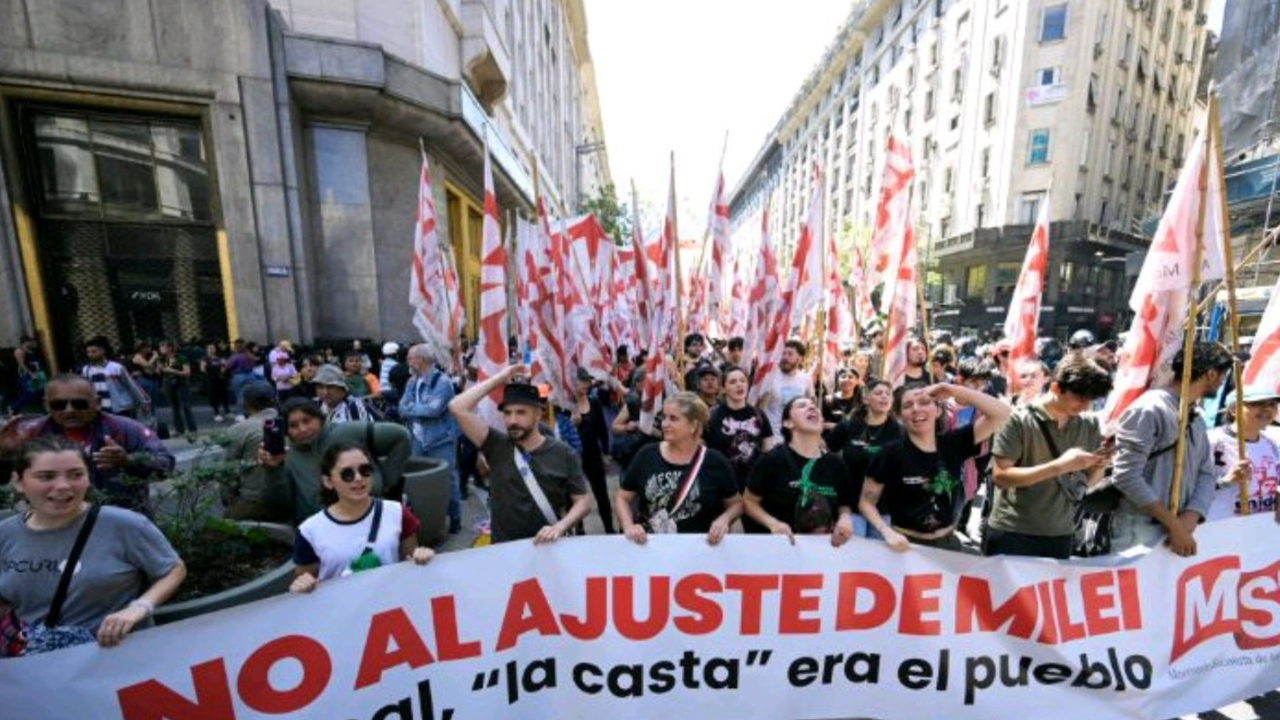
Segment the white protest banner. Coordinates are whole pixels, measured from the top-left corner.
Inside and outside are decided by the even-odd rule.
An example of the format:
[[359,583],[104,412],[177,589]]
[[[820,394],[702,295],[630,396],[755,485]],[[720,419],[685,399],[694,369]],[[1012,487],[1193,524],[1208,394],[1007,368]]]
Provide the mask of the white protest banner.
[[696,536],[656,536],[640,547],[616,536],[566,539],[544,548],[523,542],[441,556],[424,568],[402,564],[323,584],[312,595],[280,598],[136,634],[115,650],[83,646],[42,656],[0,661],[0,712],[6,718],[122,718],[126,720],[237,720],[266,717],[330,719],[723,718],[754,720],[806,717],[883,717],[1010,718],[1032,711],[1039,720],[1173,717],[1221,706],[1280,686],[1280,528],[1269,516],[1251,516],[1201,526],[1198,556],[1182,559],[1162,548],[1121,567],[1011,559],[984,559],[918,547],[897,555],[880,542],[859,540],[835,550],[826,538],[804,537],[793,548],[781,536],[731,536],[715,549]]

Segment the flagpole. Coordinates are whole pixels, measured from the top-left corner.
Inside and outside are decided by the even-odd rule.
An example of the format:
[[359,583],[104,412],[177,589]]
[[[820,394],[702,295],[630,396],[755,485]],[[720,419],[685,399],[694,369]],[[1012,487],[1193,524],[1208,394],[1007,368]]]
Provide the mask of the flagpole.
[[683,391],[687,389],[685,385],[684,356],[683,350],[685,330],[685,318],[680,297],[682,286],[682,268],[680,256],[680,245],[677,227],[677,216],[675,184],[675,171],[674,150],[670,155],[670,195],[669,200],[671,219],[671,228],[675,266],[676,314],[676,327],[675,350],[677,374],[677,386]]
[[[1214,151],[1211,157],[1206,157],[1206,167],[1209,162],[1216,163],[1218,184],[1219,217],[1221,218],[1222,246],[1221,251],[1225,259],[1224,268],[1230,316],[1231,344],[1233,355],[1233,375],[1236,387],[1236,400],[1234,418],[1238,460],[1248,458],[1244,430],[1244,403],[1243,364],[1240,359],[1240,338],[1238,307],[1236,295],[1236,274],[1232,248],[1229,218],[1227,213],[1225,180],[1223,172],[1222,143],[1220,125],[1218,96],[1215,88],[1211,87],[1209,94],[1209,127],[1213,133],[1211,146]],[[1250,483],[1247,478],[1239,482],[1239,515],[1249,515],[1249,501]]]
[[[917,274],[916,291],[920,312],[922,334],[920,339],[925,351],[925,372],[932,382],[938,382],[939,378],[934,378],[929,369],[931,356],[928,314],[924,293],[924,287],[928,282],[928,269],[927,264],[924,270],[923,277],[924,283],[920,282],[919,265],[917,262]],[[918,225],[924,226],[925,222]]]
[[[1256,258],[1257,255],[1269,247],[1277,238],[1280,233],[1280,226],[1275,228],[1264,230],[1262,239],[1246,254],[1238,264],[1232,264],[1233,270],[1237,270],[1243,267]],[[1214,301],[1218,293],[1223,287],[1225,283],[1220,280],[1210,293],[1200,301],[1196,309],[1198,314],[1205,312]],[[1224,262],[1231,263],[1232,258],[1226,258]]]
[[[826,296],[828,248],[834,243],[834,238],[828,237],[825,184],[825,177],[819,166],[816,176],[819,186],[819,192],[823,194],[819,202],[819,206],[822,210],[822,230],[823,246],[820,251],[819,266],[820,287],[823,289],[822,296]],[[816,379],[819,387],[825,389],[823,375],[827,336],[826,300],[819,303],[817,316],[818,326],[817,330],[818,340],[816,347],[817,352]],[[825,393],[820,391],[816,396],[820,417],[824,410]]]
[[[1175,451],[1175,465],[1169,502],[1171,514],[1177,516],[1179,512],[1182,474],[1185,464],[1186,431],[1189,420],[1191,402],[1188,396],[1190,391],[1192,367],[1192,357],[1198,312],[1188,312],[1184,325],[1183,363],[1180,389],[1178,434]],[[1190,310],[1196,309],[1195,294],[1198,290],[1203,253],[1203,240],[1206,209],[1205,197],[1207,184],[1208,164],[1207,152],[1202,152],[1203,161],[1199,181],[1200,199],[1190,284],[1188,292],[1188,305]],[[1209,132],[1207,127],[1201,142],[1208,143]],[[1239,403],[1236,410],[1239,415]]]

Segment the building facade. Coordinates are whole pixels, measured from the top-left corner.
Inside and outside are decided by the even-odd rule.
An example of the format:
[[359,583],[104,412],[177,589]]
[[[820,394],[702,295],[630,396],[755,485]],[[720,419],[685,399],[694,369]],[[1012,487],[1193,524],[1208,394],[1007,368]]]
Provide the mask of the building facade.
[[570,214],[579,200],[610,181],[582,1],[578,0],[269,0],[15,0],[0,4],[0,306],[0,346],[15,344],[19,335],[35,333],[60,369],[75,367],[83,339],[104,334],[123,350],[142,340],[251,338],[260,341],[414,337],[408,295],[421,146],[430,159],[442,235],[454,249],[473,326],[478,295],[483,149],[487,138],[503,220],[532,210],[535,176],[554,210]]
[[799,235],[815,162],[825,170],[828,222],[848,242],[866,242],[873,225],[887,137],[891,129],[910,143],[916,168],[913,196],[918,212],[917,236],[937,325],[953,330],[987,331],[1002,323],[1038,209],[1048,201],[1053,224],[1050,265],[1056,275],[1047,282],[1042,332],[1064,334],[1080,326],[1108,332],[1115,318],[1106,314],[1124,306],[1124,254],[1143,248],[1139,225],[1175,177],[1191,140],[1207,21],[1202,0],[868,0],[857,3],[823,58],[801,88],[731,197],[734,226],[755,227],[760,209],[769,204],[772,235],[790,244]]

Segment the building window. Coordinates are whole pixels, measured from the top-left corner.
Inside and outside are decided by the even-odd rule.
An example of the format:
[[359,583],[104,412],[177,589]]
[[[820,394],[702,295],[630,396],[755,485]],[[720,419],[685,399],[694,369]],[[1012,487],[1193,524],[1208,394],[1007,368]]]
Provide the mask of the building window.
[[996,122],[997,107],[996,98],[996,94],[994,91],[987,94],[984,100],[984,122],[986,126],[990,126]]
[[926,91],[924,102],[924,110],[926,119],[932,118],[934,114],[934,93],[932,89]]
[[966,272],[965,293],[966,299],[981,299],[985,296],[985,292],[987,269],[986,265],[970,266]]
[[1031,132],[1027,164],[1034,165],[1047,164],[1049,160],[1050,132],[1048,129],[1038,129]]
[[1021,271],[1021,262],[1003,262],[997,264],[996,283],[995,291],[997,297],[1011,294],[1015,288]]
[[1018,219],[1020,223],[1030,225],[1038,221],[1041,204],[1045,198],[1046,192],[1036,192],[1032,193],[1025,193],[1020,197]]
[[1040,41],[1045,42],[1057,41],[1065,39],[1065,30],[1067,15],[1067,5],[1063,4],[1048,7],[1043,11]]
[[1053,67],[1043,68],[1038,70],[1036,75],[1037,79],[1037,84],[1041,86],[1050,86],[1057,85],[1059,81],[1059,75],[1058,68]]
[[983,149],[981,156],[981,178],[989,178],[991,151],[989,146]]
[[944,192],[948,194],[952,192],[954,185],[954,169],[949,167],[944,171]]
[[958,102],[962,101],[963,91],[963,76],[961,68],[956,68],[952,74],[952,87],[951,96],[953,101]]
[[1076,263],[1070,262],[1064,262],[1059,267],[1059,286],[1058,291],[1060,296],[1063,295],[1073,294],[1073,289],[1077,295],[1085,288],[1075,288],[1076,279],[1081,273],[1077,273],[1077,267]]

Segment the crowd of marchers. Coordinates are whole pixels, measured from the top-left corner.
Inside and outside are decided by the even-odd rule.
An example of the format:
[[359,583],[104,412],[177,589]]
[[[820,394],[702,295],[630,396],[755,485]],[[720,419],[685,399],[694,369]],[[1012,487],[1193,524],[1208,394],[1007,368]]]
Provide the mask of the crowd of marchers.
[[[237,342],[225,358],[212,345],[197,374],[217,373],[216,411],[233,422],[220,441],[242,476],[220,498],[228,518],[289,522],[295,527],[293,592],[322,592],[326,580],[403,561],[427,564],[434,553],[416,542],[419,519],[404,498],[404,469],[410,456],[433,456],[449,466],[449,530],[461,530],[461,505],[472,487],[484,490],[490,541],[544,544],[584,532],[584,518],[597,512],[602,528],[643,546],[651,534],[697,534],[716,545],[739,533],[827,536],[839,548],[857,536],[906,553],[916,544],[958,552],[1064,559],[1151,547],[1193,556],[1199,526],[1248,513],[1275,512],[1280,453],[1273,427],[1280,395],[1248,385],[1229,393],[1215,417],[1197,411],[1180,431],[1180,382],[1149,388],[1108,425],[1103,413],[1117,367],[1116,346],[1077,332],[1065,354],[1011,361],[1008,343],[908,341],[906,378],[895,385],[876,377],[884,362],[878,334],[844,351],[839,368],[821,368],[800,339],[789,340],[765,391],[751,392],[755,368],[739,337],[708,342],[696,333],[660,364],[662,403],[644,397],[646,356],[619,348],[608,377],[578,370],[572,398],[553,404],[511,347],[512,364],[482,381],[466,348],[443,368],[433,347],[388,342],[373,357],[356,345],[339,354],[297,354],[287,341],[265,350]],[[176,591],[186,575],[182,561],[152,522],[148,485],[123,479],[160,480],[176,463],[152,424],[135,418],[153,394],[98,341],[89,342],[81,371],[45,378],[37,344],[23,344],[14,357],[30,374],[26,400],[43,399],[43,413],[15,416],[0,428],[0,458],[24,511],[0,523],[0,658],[81,643],[118,644]],[[1193,406],[1219,395],[1235,359],[1221,344],[1197,343],[1171,363]]]

